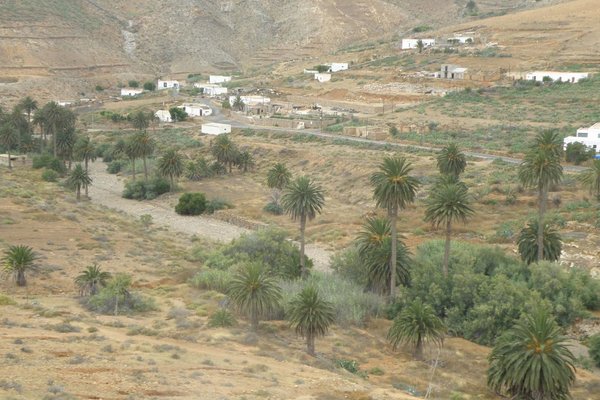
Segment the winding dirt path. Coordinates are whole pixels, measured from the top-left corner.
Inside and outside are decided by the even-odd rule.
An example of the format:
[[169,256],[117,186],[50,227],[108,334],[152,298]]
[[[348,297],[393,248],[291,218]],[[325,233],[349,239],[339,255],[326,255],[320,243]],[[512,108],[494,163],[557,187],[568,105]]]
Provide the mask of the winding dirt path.
[[[228,242],[251,230],[206,216],[187,217],[176,214],[172,208],[164,206],[158,201],[140,201],[125,199],[121,197],[124,187],[124,180],[115,175],[106,172],[106,165],[99,160],[88,165],[93,182],[89,189],[89,194],[92,202],[113,209],[124,212],[137,218],[145,214],[151,215],[153,223],[164,226],[174,231],[206,238],[221,242]],[[315,269],[322,271],[328,271],[331,252],[312,244],[306,244],[306,255],[313,260]]]

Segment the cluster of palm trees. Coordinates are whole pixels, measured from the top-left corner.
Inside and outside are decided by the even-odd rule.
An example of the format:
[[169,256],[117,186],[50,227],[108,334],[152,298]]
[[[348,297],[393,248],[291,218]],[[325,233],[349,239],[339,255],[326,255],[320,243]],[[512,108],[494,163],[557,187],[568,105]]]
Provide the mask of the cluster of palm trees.
[[214,141],[211,146],[211,152],[214,158],[228,169],[229,173],[232,173],[233,166],[238,167],[242,172],[246,172],[253,167],[255,163],[252,154],[246,149],[241,151],[238,147],[231,139],[228,135],[219,135]]

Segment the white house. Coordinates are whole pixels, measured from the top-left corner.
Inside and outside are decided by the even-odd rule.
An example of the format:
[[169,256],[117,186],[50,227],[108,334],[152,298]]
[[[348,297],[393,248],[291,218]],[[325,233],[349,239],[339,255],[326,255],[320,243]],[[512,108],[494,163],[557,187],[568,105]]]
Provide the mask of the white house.
[[578,82],[582,79],[590,78],[590,73],[567,72],[547,71],[534,71],[526,74],[525,79],[533,81],[543,81],[546,76],[553,81],[557,81],[574,83]]
[[170,112],[167,110],[159,110],[155,112],[155,117],[160,120],[158,121],[165,122],[172,122],[172,120]]
[[347,63],[339,63],[333,62],[335,63],[330,63],[325,65],[329,66],[329,72],[331,72],[333,73],[349,69],[349,64]]
[[74,102],[73,100],[58,100],[57,103],[58,105],[63,107],[67,107],[71,106]]
[[327,73],[317,73],[315,74],[314,75],[314,79],[319,81],[320,83],[327,82],[331,80],[331,74]]
[[228,82],[232,80],[232,77],[230,76],[210,75],[209,78],[209,83],[212,84],[216,84]]
[[217,135],[226,134],[231,132],[231,125],[227,124],[215,123],[206,123],[201,125],[201,132],[205,134],[212,135]]
[[424,48],[431,47],[435,46],[435,39],[428,38],[424,39],[406,38],[402,40],[401,45],[401,49],[404,50],[410,49],[414,49],[418,48],[418,43],[420,39],[423,43]]
[[[269,104],[271,101],[271,99],[267,97],[255,95],[250,95],[248,96],[240,96],[241,101],[243,102],[245,106],[253,106]],[[229,102],[231,106],[233,106],[236,100],[237,96],[230,96],[229,98]]]
[[208,106],[204,104],[196,103],[185,103],[181,106],[178,107],[181,108],[191,117],[196,117],[207,116],[212,115],[212,109]]
[[133,88],[121,88],[121,97],[131,97],[139,95],[142,93],[143,93],[143,89]]
[[435,75],[436,78],[450,79],[460,79],[460,80],[464,79],[468,68],[461,67],[457,65],[447,64],[443,64],[441,67],[440,72],[437,72]]
[[205,83],[195,83],[194,86],[195,87],[203,90],[203,94],[204,94],[210,97],[216,97],[221,95],[225,95],[228,93],[228,89],[219,85],[215,84]]
[[172,89],[179,89],[180,85],[178,81],[176,80],[158,80],[157,86],[157,90]]
[[576,133],[576,136],[570,136],[565,138],[563,143],[565,148],[569,143],[579,142],[595,150],[597,153],[600,148],[600,123],[597,123],[587,128],[579,128]]

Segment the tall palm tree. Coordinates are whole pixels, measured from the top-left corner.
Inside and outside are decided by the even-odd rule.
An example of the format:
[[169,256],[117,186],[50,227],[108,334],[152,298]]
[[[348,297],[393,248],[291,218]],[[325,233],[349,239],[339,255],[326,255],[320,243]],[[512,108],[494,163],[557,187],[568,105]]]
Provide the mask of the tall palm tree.
[[132,176],[134,183],[136,179],[136,160],[139,156],[138,149],[135,142],[135,135],[131,137],[126,143],[124,148],[124,152],[132,163]]
[[163,176],[168,176],[170,180],[170,188],[172,192],[175,187],[174,181],[174,177],[180,177],[184,170],[183,159],[181,155],[178,151],[172,149],[165,152],[158,162],[158,169],[159,173]]
[[448,269],[451,240],[451,227],[453,221],[466,223],[469,217],[474,214],[474,210],[471,208],[466,186],[459,182],[457,183],[445,183],[438,185],[434,185],[427,200],[427,207],[425,213],[425,221],[430,222],[437,227],[444,224],[446,237],[443,264],[444,275],[448,277]]
[[256,164],[252,155],[249,151],[245,150],[238,153],[237,156],[236,162],[235,162],[239,169],[241,169],[243,173],[245,173]]
[[385,218],[374,217],[372,218],[367,218],[357,238],[357,244],[360,257],[367,270],[368,281],[367,282],[368,288],[376,292],[384,294],[389,294],[389,290],[391,286],[390,280],[394,276],[396,280],[395,285],[402,284],[407,285],[410,280],[410,266],[411,262],[410,253],[406,246],[402,241],[398,240],[397,247],[397,254],[396,271],[394,275],[390,271],[391,245],[391,224],[389,220]]
[[251,325],[253,332],[258,330],[259,319],[275,309],[281,300],[281,290],[267,268],[259,264],[248,264],[237,271],[234,275],[229,285],[228,296],[236,307],[243,313],[247,314],[250,318]]
[[[75,144],[74,152],[76,157],[78,161],[83,159],[85,171],[89,174],[89,161],[95,161],[97,156],[96,153],[96,147],[89,137],[80,137]],[[85,189],[85,196],[88,197],[88,187],[86,184]]]
[[592,161],[591,168],[581,173],[578,177],[578,179],[583,185],[586,188],[600,201],[600,159],[596,159]]
[[79,162],[73,169],[69,175],[67,179],[67,184],[74,188],[75,188],[76,192],[77,200],[80,201],[81,188],[87,186],[91,184],[92,180],[87,171],[86,172]]
[[271,167],[267,173],[267,186],[272,189],[276,189],[281,190],[289,183],[292,177],[291,173],[286,166],[282,163],[277,163]]
[[132,115],[131,120],[133,127],[141,132],[143,132],[147,130],[153,117],[153,113],[147,113],[141,110],[136,112]]
[[[531,221],[527,226],[521,230],[517,239],[518,250],[522,260],[528,264],[539,260],[538,255],[538,249],[537,242],[539,225],[535,221]],[[543,255],[543,260],[555,261],[559,259],[562,251],[562,245],[561,238],[557,231],[547,224],[545,224],[542,234],[543,240],[543,246],[544,250]]]
[[403,309],[395,319],[389,331],[387,337],[395,350],[400,344],[405,343],[415,347],[414,354],[415,359],[419,360],[423,360],[423,349],[424,343],[429,341],[437,344],[442,345],[445,332],[445,327],[442,321],[435,313],[431,306],[423,303],[419,298]]
[[11,149],[17,145],[18,141],[18,131],[8,122],[4,122],[0,128],[0,144],[5,147],[8,155],[8,168],[12,170]]
[[464,172],[467,163],[465,155],[461,152],[459,148],[455,143],[451,143],[441,150],[437,157],[437,167],[442,175],[449,175],[458,179],[459,176]]
[[332,304],[322,298],[316,288],[310,286],[306,287],[291,301],[288,318],[290,325],[296,332],[300,336],[306,338],[307,350],[308,355],[315,356],[315,338],[326,334],[330,325],[334,322],[335,317],[334,308]]
[[536,188],[538,192],[538,235],[537,239],[538,251],[538,261],[544,259],[543,250],[543,230],[548,194],[549,189],[551,185],[558,184],[562,179],[563,171],[560,161],[560,153],[555,135],[550,133],[542,133],[536,137],[536,140],[520,165],[518,175],[520,180],[524,187]]
[[74,148],[77,140],[77,136],[74,127],[70,127],[63,130],[60,130],[57,135],[57,139],[56,143],[59,156],[63,159],[63,163],[68,166],[69,171],[72,163]]
[[10,124],[17,132],[17,148],[21,151],[23,139],[27,139],[28,142],[31,138],[31,133],[30,124],[26,118],[22,113],[22,110],[19,105],[16,105],[11,113],[7,115],[6,122]]
[[144,173],[145,180],[147,181],[148,179],[147,158],[153,154],[155,147],[155,142],[150,136],[146,130],[139,132],[133,136],[133,144],[137,157],[141,157],[143,161]]
[[398,215],[398,210],[403,209],[409,204],[413,202],[419,185],[418,179],[409,175],[412,170],[410,163],[401,157],[385,157],[379,167],[379,171],[375,172],[370,179],[371,183],[374,187],[374,197],[377,206],[382,208],[387,209],[391,225],[391,234],[392,248],[390,259],[392,276],[390,280],[390,297],[392,300],[395,296],[395,289],[396,277],[395,277],[397,254],[397,229],[396,222]]
[[232,171],[232,167],[236,159],[239,152],[237,147],[229,137],[228,135],[219,135],[215,140],[211,148],[212,155],[215,157],[218,162],[229,167],[229,173],[233,172]]
[[322,187],[318,185],[307,176],[303,176],[297,178],[286,186],[282,198],[282,205],[284,210],[294,220],[300,220],[300,266],[302,278],[306,278],[308,272],[305,263],[305,231],[307,220],[311,220],[315,218],[316,214],[320,214],[324,205],[324,193]]
[[18,103],[19,107],[27,113],[27,120],[30,124],[31,122],[31,114],[38,109],[38,102],[29,96],[28,96],[24,98]]
[[105,287],[111,276],[110,272],[102,271],[98,264],[94,264],[89,266],[79,275],[74,280],[75,284],[78,286],[81,296],[89,295],[92,296],[97,294],[100,287]]
[[9,273],[13,274],[18,287],[19,286],[26,286],[26,271],[35,269],[35,261],[37,257],[32,248],[25,245],[11,245],[5,252],[2,261],[4,265],[4,270]]
[[575,359],[568,346],[568,339],[560,334],[560,329],[548,312],[544,310],[537,310],[531,315],[527,315],[499,338],[489,357],[489,368],[487,374],[487,383],[489,388],[502,395],[507,395],[511,398],[542,400],[565,400],[570,398],[569,391],[575,380]]

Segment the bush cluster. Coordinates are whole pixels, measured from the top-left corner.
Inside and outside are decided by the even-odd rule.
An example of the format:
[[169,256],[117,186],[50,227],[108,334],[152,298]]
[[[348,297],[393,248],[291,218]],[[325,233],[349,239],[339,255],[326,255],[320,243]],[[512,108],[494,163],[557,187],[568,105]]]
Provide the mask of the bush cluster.
[[103,314],[113,314],[115,309],[115,304],[118,299],[118,310],[119,314],[131,314],[142,313],[152,311],[157,309],[154,299],[150,297],[143,296],[137,293],[129,293],[125,295],[120,295],[116,296],[114,292],[108,287],[104,287],[96,295],[84,300],[84,304],[89,310]]
[[44,181],[49,182],[55,182],[59,179],[59,174],[55,171],[51,169],[44,169],[41,175],[41,177]]
[[193,193],[184,193],[181,197],[180,195],[179,201],[175,208],[176,213],[182,215],[199,215],[205,212],[207,205],[207,201],[205,195],[202,193],[197,192]]
[[47,168],[56,172],[59,174],[63,174],[66,172],[66,168],[63,162],[59,158],[55,157],[50,154],[43,154],[38,156],[34,156],[32,160],[32,167],[35,169]]
[[130,181],[126,183],[122,197],[129,199],[144,200],[150,200],[154,199],[160,195],[169,192],[170,188],[169,182],[165,179],[161,177],[155,177],[146,181],[142,180]]

